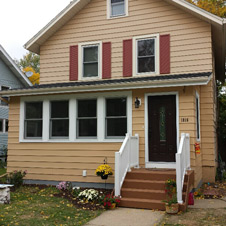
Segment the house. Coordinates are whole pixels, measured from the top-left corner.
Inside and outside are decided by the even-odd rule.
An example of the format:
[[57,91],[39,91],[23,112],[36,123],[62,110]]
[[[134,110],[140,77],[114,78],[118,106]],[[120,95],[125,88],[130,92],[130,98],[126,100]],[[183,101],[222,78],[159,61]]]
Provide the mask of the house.
[[[15,63],[1,45],[0,46],[0,91],[5,91],[11,89],[19,88],[23,88],[31,86],[30,82],[27,78],[20,70]],[[0,153],[4,147],[7,147],[8,141],[8,114],[9,110],[8,103],[8,98],[3,97],[0,101]]]
[[[40,86],[0,92],[10,97],[10,118],[13,122],[9,129],[8,171],[23,169],[29,170],[26,178],[29,183],[56,183],[60,181],[71,181],[80,186],[98,187],[104,184],[103,180],[95,175],[95,169],[105,161],[115,170],[115,175],[107,179],[107,184],[115,185],[115,194],[123,196],[132,186],[142,192],[143,197],[148,197],[143,188],[153,189],[153,181],[144,181],[151,178],[156,182],[162,178],[161,182],[174,175],[177,180],[179,202],[184,203],[182,190],[184,182],[188,176],[189,168],[194,172],[194,187],[198,187],[203,182],[215,182],[217,162],[216,117],[216,80],[225,80],[225,20],[181,0],[78,0],[72,2],[41,30],[25,44],[25,48],[40,55]],[[143,207],[142,203],[135,205],[136,199],[127,199],[127,206]],[[128,173],[129,169],[136,166],[141,168]],[[145,169],[167,169],[163,171]],[[153,197],[157,193],[147,192]]]

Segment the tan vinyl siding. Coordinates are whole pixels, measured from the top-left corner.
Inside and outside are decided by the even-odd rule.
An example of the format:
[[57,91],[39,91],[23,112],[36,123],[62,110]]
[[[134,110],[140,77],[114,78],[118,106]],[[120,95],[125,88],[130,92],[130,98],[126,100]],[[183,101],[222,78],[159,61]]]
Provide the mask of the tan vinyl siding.
[[69,82],[69,46],[84,42],[100,41],[107,42],[112,42],[112,78],[117,78],[122,77],[122,41],[137,36],[153,34],[157,33],[162,34],[170,34],[171,40],[171,74],[212,71],[211,32],[211,26],[189,14],[169,4],[162,0],[129,0],[129,16],[115,19],[106,19],[106,0],[93,0],[73,18],[42,45],[40,50],[41,60],[41,75],[40,84],[48,83]]
[[[34,143],[19,143],[19,104],[20,98],[11,98],[9,120],[8,160],[7,171],[10,172],[14,170],[27,170],[28,172],[26,179],[41,180],[53,180],[60,181],[64,180],[68,181],[93,182],[102,183],[103,181],[95,175],[95,169],[104,162],[105,157],[114,170],[114,153],[119,150],[121,143]],[[87,177],[82,177],[82,171],[87,169]],[[113,183],[115,178],[111,176],[108,180],[108,183]]]
[[201,145],[202,143],[201,149],[202,153],[203,181],[206,182],[213,182],[215,181],[215,177],[217,162],[217,142],[216,135],[217,137],[216,130],[217,125],[216,116],[216,92],[215,81],[216,80],[212,79],[207,86],[201,86],[201,121]]

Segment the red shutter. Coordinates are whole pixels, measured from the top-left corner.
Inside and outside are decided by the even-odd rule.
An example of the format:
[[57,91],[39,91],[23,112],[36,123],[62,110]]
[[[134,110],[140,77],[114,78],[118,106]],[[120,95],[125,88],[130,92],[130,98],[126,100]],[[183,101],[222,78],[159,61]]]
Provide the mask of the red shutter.
[[132,65],[133,67],[132,62],[132,39],[128,40],[123,40],[123,77],[131,77],[132,75]]
[[170,72],[170,36],[169,34],[167,35],[160,35],[160,74],[169,74]]
[[74,81],[78,80],[78,45],[74,46],[70,46],[70,75],[69,79],[70,81]]
[[105,42],[107,43],[103,43],[102,48],[102,77],[103,79],[107,79],[111,78],[111,42]]

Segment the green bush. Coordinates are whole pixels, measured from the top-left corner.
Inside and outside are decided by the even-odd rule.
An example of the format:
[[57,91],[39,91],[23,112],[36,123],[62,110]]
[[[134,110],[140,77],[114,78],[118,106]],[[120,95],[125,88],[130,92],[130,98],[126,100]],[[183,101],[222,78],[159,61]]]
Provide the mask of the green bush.
[[16,188],[20,187],[23,183],[23,179],[27,173],[27,171],[26,170],[22,172],[22,170],[18,171],[16,170],[10,173],[9,174],[7,177],[8,183],[13,184]]

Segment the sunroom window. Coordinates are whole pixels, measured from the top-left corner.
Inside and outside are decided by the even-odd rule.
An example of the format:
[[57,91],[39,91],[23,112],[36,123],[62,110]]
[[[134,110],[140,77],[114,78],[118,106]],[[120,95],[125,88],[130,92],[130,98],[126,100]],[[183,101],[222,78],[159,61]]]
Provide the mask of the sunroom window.
[[148,73],[155,72],[156,68],[155,61],[156,54],[155,53],[155,38],[149,38],[151,39],[147,39],[137,40],[137,73]]
[[28,102],[26,103],[25,104],[25,138],[41,138],[42,136],[42,130],[43,112],[43,103],[41,102]]
[[127,99],[125,98],[108,98],[110,99],[106,99],[106,137],[109,138],[120,137],[124,137],[127,132]]
[[87,45],[89,46],[84,46],[82,47],[83,51],[83,78],[98,77],[99,75],[99,45]]
[[77,103],[77,137],[80,138],[85,138],[87,137],[92,138],[96,138],[97,136],[97,100],[95,99],[91,100],[78,100]]
[[51,104],[51,109],[50,128],[50,137],[68,137],[69,135],[69,102],[67,101],[52,101]]
[[110,0],[111,4],[111,17],[113,17],[122,16],[126,14],[125,11],[125,0]]

